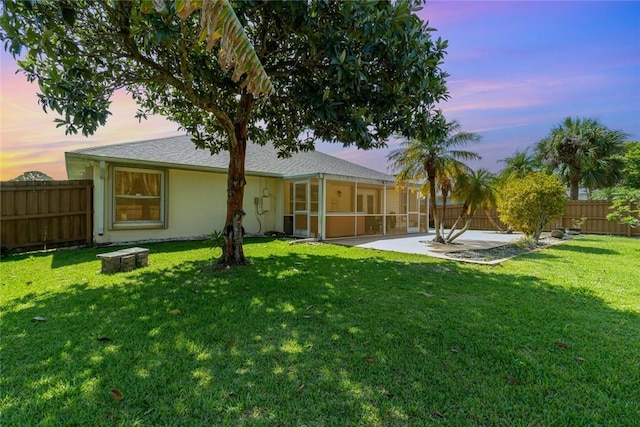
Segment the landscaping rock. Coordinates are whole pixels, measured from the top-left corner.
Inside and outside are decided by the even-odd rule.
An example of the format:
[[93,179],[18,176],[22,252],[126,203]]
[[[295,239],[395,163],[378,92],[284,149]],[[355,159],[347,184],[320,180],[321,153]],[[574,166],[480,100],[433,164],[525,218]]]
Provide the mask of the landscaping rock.
[[555,229],[550,233],[551,237],[558,239],[560,239],[564,238],[565,234],[564,231],[557,229]]
[[512,243],[501,246],[488,249],[480,249],[464,251],[451,252],[447,254],[447,257],[454,259],[458,259],[468,261],[472,261],[489,262],[501,260],[527,253],[533,250],[546,247],[558,243],[556,239],[546,238],[541,238],[536,245],[532,246],[524,245],[520,245]]

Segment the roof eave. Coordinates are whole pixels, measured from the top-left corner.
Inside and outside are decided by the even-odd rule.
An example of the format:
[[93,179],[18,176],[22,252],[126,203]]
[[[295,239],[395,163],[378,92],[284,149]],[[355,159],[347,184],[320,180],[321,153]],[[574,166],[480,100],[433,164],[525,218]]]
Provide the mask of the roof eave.
[[[156,168],[174,169],[205,172],[222,173],[226,174],[228,170],[227,168],[199,165],[193,165],[154,161],[108,156],[101,156],[75,152],[65,152],[65,160],[68,166],[69,160],[82,161],[89,163],[103,161],[112,164],[129,165],[144,166]],[[248,176],[256,176],[282,178],[282,174],[258,171],[246,170],[245,173]]]

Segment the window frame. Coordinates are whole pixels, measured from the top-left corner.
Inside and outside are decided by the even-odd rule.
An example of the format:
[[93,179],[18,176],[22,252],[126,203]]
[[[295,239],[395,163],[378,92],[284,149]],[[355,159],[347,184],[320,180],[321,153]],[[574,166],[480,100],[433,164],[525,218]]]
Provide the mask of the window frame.
[[[111,230],[153,229],[164,229],[168,228],[168,174],[166,169],[133,167],[127,166],[111,165],[109,173],[109,198],[108,202],[109,210],[109,225]],[[118,171],[155,174],[160,176],[160,218],[158,221],[154,220],[127,220],[123,221],[117,219],[116,210],[117,205],[116,200],[116,175]]]

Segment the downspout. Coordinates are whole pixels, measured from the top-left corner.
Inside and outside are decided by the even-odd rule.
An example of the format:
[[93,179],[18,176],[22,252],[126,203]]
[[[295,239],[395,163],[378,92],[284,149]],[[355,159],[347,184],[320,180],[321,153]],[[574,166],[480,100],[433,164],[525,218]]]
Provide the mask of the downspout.
[[[358,184],[357,179],[354,184],[354,192],[352,201],[351,201],[354,213],[353,216],[353,226],[354,236],[358,237],[358,221],[357,202],[358,188]],[[364,205],[364,200],[363,203]]]
[[319,240],[326,240],[326,234],[325,232],[326,228],[326,188],[325,177],[323,173],[318,175],[320,198],[321,202],[319,204],[319,228],[320,226],[319,235]]
[[103,236],[104,232],[104,202],[106,170],[105,161],[100,161],[99,170],[98,182],[96,188],[96,201],[97,223],[97,232],[99,236]]

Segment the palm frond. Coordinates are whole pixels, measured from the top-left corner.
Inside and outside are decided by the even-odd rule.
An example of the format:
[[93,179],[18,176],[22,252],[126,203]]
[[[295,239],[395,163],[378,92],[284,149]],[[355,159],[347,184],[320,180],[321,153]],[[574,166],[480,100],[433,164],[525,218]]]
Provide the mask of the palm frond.
[[[218,61],[223,70],[228,71],[233,69],[232,80],[237,83],[244,74],[245,78],[239,85],[257,99],[262,95],[269,95],[275,91],[272,84],[242,26],[228,0],[176,0],[175,5],[176,12],[181,19],[185,19],[197,10],[201,11],[201,27],[200,40],[207,41],[206,48],[211,51],[219,42]],[[143,12],[148,13],[154,10],[159,13],[168,10],[164,0],[152,0],[152,9],[143,4]]]
[[591,189],[609,185],[619,180],[620,176],[620,165],[615,163],[615,157],[624,150],[624,141],[627,136],[624,132],[609,129],[600,123],[597,119],[589,118],[567,117],[558,125],[552,128],[550,134],[536,144],[536,154],[548,170],[559,175],[564,183],[572,183],[573,187],[579,182],[583,186]]

